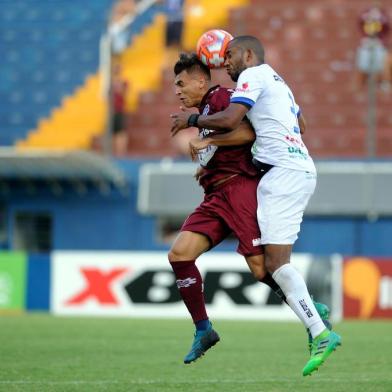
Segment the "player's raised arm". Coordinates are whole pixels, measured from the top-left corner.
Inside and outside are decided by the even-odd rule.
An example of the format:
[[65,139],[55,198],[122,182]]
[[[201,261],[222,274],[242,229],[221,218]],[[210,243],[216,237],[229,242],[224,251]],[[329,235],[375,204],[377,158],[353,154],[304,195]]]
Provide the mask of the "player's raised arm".
[[241,104],[231,103],[225,110],[211,115],[202,115],[185,113],[176,113],[171,115],[172,123],[171,133],[173,137],[181,130],[190,127],[195,127],[218,130],[233,130],[237,128],[248,111],[249,109],[245,106]]

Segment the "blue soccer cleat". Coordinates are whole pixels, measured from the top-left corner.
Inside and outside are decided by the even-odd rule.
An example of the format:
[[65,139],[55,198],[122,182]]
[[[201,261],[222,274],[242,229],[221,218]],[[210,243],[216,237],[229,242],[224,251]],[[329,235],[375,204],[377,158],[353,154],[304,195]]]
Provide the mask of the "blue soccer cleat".
[[188,354],[185,356],[184,361],[185,365],[195,361],[203,355],[204,353],[218,342],[221,340],[217,332],[212,328],[211,322],[206,330],[200,330],[195,332],[194,339],[192,346]]

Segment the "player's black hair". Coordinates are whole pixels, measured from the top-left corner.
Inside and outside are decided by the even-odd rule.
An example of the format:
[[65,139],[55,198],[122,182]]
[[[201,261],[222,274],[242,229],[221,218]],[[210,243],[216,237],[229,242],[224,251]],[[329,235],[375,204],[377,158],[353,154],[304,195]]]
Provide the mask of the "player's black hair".
[[201,71],[206,77],[210,81],[211,77],[210,69],[198,59],[196,53],[181,53],[178,60],[174,66],[174,72],[176,76],[185,70],[189,73],[196,71]]
[[260,41],[255,37],[253,36],[248,35],[244,35],[242,36],[238,36],[234,38],[230,41],[230,43],[234,43],[246,50],[252,50],[256,55],[258,59],[263,65],[264,61],[264,48]]

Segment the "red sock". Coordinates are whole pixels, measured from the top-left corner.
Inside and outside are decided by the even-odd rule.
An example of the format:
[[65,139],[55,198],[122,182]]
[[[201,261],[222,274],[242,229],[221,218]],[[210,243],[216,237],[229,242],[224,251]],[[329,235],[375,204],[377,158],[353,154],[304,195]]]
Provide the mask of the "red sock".
[[199,322],[197,321],[208,319],[206,311],[203,290],[203,282],[199,271],[194,260],[189,261],[171,262],[172,268],[176,277],[176,281],[179,292],[188,310],[192,317],[194,323]]

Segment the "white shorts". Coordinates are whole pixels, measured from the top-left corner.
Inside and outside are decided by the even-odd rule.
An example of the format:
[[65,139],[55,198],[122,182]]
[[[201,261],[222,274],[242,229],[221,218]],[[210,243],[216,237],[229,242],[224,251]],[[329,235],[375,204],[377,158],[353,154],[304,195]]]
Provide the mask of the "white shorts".
[[367,40],[364,44],[358,47],[356,57],[356,62],[357,68],[361,71],[365,73],[376,73],[381,72],[384,68],[387,55],[387,51],[385,47],[380,43],[375,42],[372,47]]
[[261,242],[263,245],[268,244],[279,244],[283,245],[294,244],[297,238],[299,233],[304,211],[316,187],[317,177],[315,173],[301,171],[278,167],[273,167],[262,178],[258,186],[257,193],[258,205],[257,214],[258,222],[261,233]]

